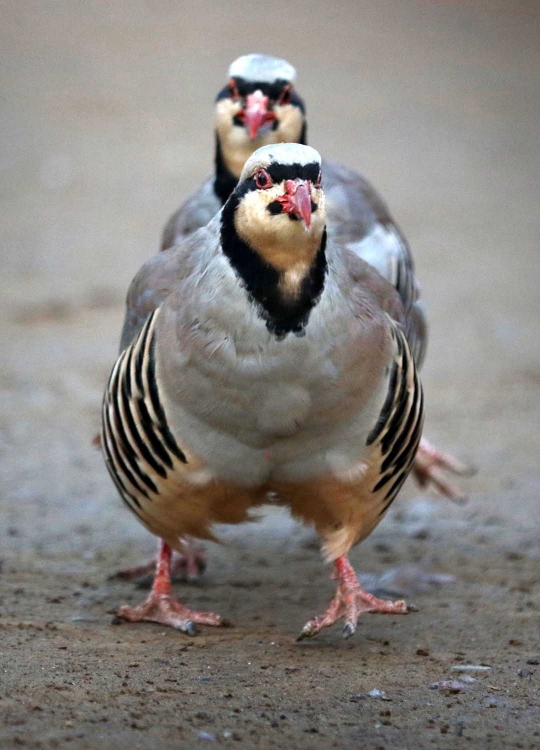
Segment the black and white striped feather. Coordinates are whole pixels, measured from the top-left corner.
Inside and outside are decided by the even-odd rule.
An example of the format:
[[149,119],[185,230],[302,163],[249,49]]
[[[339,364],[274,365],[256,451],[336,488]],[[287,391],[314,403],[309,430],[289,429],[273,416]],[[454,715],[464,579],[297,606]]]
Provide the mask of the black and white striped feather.
[[409,473],[421,438],[424,414],[423,393],[416,366],[405,335],[399,326],[389,318],[391,325],[391,334],[396,346],[396,352],[389,370],[387,395],[377,421],[367,438],[367,447],[376,454],[376,466],[377,476],[371,488],[372,493],[380,504],[379,516],[386,512],[397,495]]
[[156,380],[155,341],[155,325],[159,309],[151,313],[134,343],[123,350],[113,368],[105,391],[102,410],[102,442],[107,468],[122,498],[131,510],[142,520],[154,500],[171,489],[171,482],[175,486],[180,468],[187,463],[186,455],[177,442],[169,427]]

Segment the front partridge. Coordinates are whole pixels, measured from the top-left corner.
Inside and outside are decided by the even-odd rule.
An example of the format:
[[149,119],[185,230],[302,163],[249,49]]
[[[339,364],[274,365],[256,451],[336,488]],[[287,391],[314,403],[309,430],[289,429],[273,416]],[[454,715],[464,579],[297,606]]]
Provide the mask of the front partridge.
[[[321,159],[315,149],[295,143],[260,148],[246,162],[238,185],[219,214],[181,246],[163,255],[171,261],[166,288],[148,306],[146,321],[132,319],[132,341],[123,350],[112,371],[104,396],[102,440],[107,467],[123,500],[144,525],[162,540],[154,585],[146,602],[137,607],[122,606],[116,614],[129,621],[153,620],[192,634],[196,623],[220,625],[219,615],[191,611],[175,599],[170,583],[171,548],[182,551],[184,538],[214,539],[218,523],[241,523],[270,496],[319,532],[324,558],[334,564],[339,589],[325,614],[308,621],[301,634],[309,637],[343,617],[345,636],[353,635],[361,612],[407,613],[405,602],[385,602],[363,591],[347,559],[348,550],[367,536],[381,520],[410,472],[422,432],[423,398],[416,366],[402,328],[405,318],[402,301],[393,287],[344,245],[326,234],[325,194],[321,182]],[[156,271],[154,259],[141,270],[133,283],[136,290]]]

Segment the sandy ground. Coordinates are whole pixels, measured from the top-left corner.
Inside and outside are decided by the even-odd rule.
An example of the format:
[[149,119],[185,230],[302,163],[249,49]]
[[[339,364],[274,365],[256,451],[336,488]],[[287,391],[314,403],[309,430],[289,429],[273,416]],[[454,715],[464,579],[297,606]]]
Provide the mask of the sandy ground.
[[[539,493],[540,345],[539,340],[540,6],[533,2],[428,2],[417,0],[327,3],[155,2],[6,2],[2,11],[1,225],[2,279],[1,453],[0,747],[189,748],[211,744],[255,748],[311,748],[540,747],[540,546]],[[112,625],[107,610],[145,596],[134,584],[107,580],[112,571],[150,555],[154,541],[123,508],[90,441],[97,427],[102,388],[116,351],[126,285],[144,259],[156,250],[161,227],[170,212],[210,169],[212,100],[233,57],[255,49],[282,54],[298,65],[299,88],[308,102],[311,142],[326,155],[359,167],[382,190],[412,242],[430,316],[432,341],[423,375],[428,401],[427,435],[481,469],[467,484],[471,501],[461,508],[421,493],[411,481],[385,521],[351,558],[371,586],[388,596],[404,593],[420,610],[406,617],[364,616],[354,640],[343,642],[336,628],[307,643],[294,642],[305,620],[325,606],[333,590],[310,534],[274,513],[262,524],[230,533],[226,546],[208,548],[209,568],[199,585],[178,584],[178,594],[191,605],[223,612],[236,627],[189,638],[155,625]],[[458,693],[431,686],[443,680],[460,680]],[[424,581],[429,574],[448,578],[437,587]],[[483,670],[458,672],[459,665],[484,666]]]

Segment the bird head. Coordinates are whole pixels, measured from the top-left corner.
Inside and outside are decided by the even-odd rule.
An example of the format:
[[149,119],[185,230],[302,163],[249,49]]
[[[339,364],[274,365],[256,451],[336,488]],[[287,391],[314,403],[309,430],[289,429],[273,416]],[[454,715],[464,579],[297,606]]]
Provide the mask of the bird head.
[[286,60],[260,54],[249,54],[239,58],[230,65],[228,85],[219,93],[216,103],[216,129],[222,156],[229,171],[238,179],[245,162],[254,151],[264,145],[283,142],[302,142],[305,130],[304,104],[294,90],[295,70]]
[[326,223],[324,193],[322,188],[321,157],[315,149],[299,144],[285,143],[262,147],[255,152],[244,165],[238,185],[230,199],[236,204],[234,215],[235,230],[238,236],[268,264],[280,271],[286,271],[294,267],[308,269],[320,246]]

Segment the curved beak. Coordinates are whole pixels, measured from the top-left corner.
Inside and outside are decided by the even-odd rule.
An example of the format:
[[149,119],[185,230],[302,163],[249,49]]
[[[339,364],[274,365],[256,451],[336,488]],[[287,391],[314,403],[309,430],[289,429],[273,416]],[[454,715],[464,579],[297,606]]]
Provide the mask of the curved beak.
[[272,121],[276,119],[275,114],[268,109],[269,101],[269,97],[264,95],[259,89],[253,93],[248,95],[246,99],[246,105],[242,113],[244,122],[248,131],[249,136],[252,140],[257,137],[260,127],[264,124]]
[[312,212],[311,201],[311,192],[309,182],[304,180],[287,180],[285,183],[286,192],[282,199],[283,210],[288,213],[291,213],[303,221],[306,230],[310,228]]

